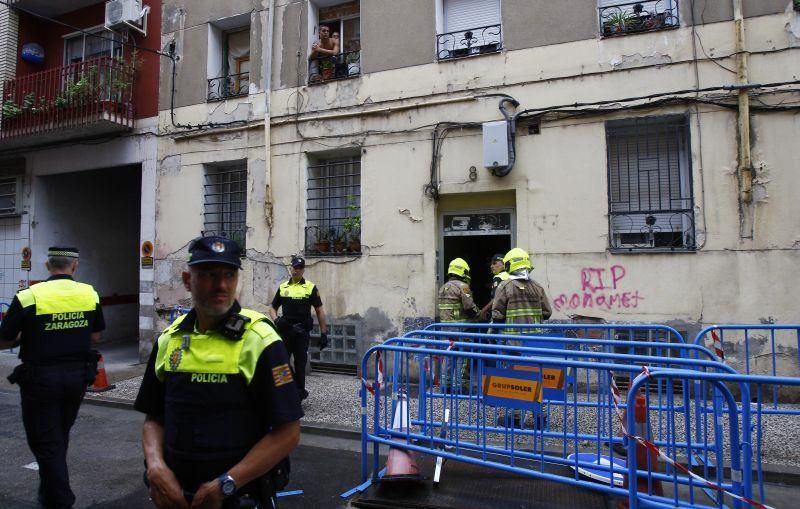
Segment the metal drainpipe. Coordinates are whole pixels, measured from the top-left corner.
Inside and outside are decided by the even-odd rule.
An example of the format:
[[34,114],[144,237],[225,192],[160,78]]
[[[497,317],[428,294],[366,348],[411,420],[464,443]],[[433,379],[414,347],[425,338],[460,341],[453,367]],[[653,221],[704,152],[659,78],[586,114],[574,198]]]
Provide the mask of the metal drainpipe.
[[272,63],[274,14],[275,4],[275,0],[270,0],[267,23],[264,65],[265,110],[264,129],[265,159],[266,181],[266,193],[264,209],[266,223],[268,230],[268,236],[272,236],[273,214],[272,183],[271,154],[271,125],[270,127],[271,107],[270,101],[271,91]]
[[751,157],[750,110],[750,101],[748,84],[748,54],[745,49],[744,16],[743,18],[742,0],[733,0],[735,37],[735,49],[737,56],[737,79],[739,85],[745,85],[739,90],[738,101],[738,145],[739,163],[738,170],[740,189],[740,198],[742,203],[752,203],[753,170]]

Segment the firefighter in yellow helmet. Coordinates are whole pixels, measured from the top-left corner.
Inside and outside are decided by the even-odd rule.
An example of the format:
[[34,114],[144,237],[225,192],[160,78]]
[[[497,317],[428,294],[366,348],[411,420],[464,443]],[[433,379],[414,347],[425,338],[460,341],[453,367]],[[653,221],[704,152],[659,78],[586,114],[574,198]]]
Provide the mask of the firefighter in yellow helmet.
[[[543,287],[533,280],[530,276],[530,272],[533,268],[529,254],[521,248],[513,248],[502,258],[509,277],[497,287],[493,300],[492,317],[493,323],[510,323],[523,324],[540,323],[551,316],[552,311]],[[523,427],[524,417],[518,410],[498,416],[498,425],[510,427],[513,416],[513,426],[519,428]],[[539,331],[529,329],[503,328],[500,332],[506,334],[534,333]],[[541,412],[534,413],[534,422],[538,426],[543,426],[543,418]],[[519,344],[517,341],[509,344]]]
[[[492,314],[493,323],[517,323],[522,324],[541,323],[552,315],[551,307],[543,287],[536,282],[530,277],[530,273],[533,268],[529,254],[521,248],[514,248],[507,252],[503,260],[506,270],[509,274],[508,279],[504,281],[497,287],[493,301]],[[501,331],[507,334],[520,334],[520,329],[507,328]]]
[[470,287],[470,268],[466,261],[461,258],[454,258],[448,266],[448,280],[438,291],[438,309],[440,322],[461,322],[467,319],[475,317],[479,311],[473,299]]
[[[474,301],[470,287],[470,268],[466,261],[461,258],[455,258],[450,263],[447,271],[448,279],[444,285],[439,289],[437,306],[439,314],[439,322],[463,322],[473,318],[479,314],[479,310]],[[459,384],[457,380],[450,380],[459,376],[453,373],[456,367],[451,364],[452,360],[445,363],[445,376],[444,384],[445,390],[454,390]],[[465,360],[461,363],[460,369],[461,385],[465,386],[468,382],[469,378],[468,368],[470,363]]]

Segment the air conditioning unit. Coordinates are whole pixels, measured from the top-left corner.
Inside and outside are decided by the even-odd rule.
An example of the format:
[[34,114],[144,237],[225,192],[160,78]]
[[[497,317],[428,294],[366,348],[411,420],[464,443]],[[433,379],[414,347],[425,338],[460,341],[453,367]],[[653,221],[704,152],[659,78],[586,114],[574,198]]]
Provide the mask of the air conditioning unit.
[[130,23],[139,23],[143,13],[142,0],[111,0],[105,3],[105,26],[109,28]]

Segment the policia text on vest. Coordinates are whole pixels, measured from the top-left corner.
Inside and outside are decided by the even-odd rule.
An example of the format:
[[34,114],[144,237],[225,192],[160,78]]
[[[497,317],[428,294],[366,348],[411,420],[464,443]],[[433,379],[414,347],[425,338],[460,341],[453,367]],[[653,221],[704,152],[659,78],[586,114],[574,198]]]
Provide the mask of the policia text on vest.
[[264,315],[242,308],[235,299],[241,263],[239,247],[231,240],[221,237],[201,237],[190,243],[188,268],[181,276],[185,288],[191,293],[193,308],[164,330],[154,345],[135,404],[136,409],[146,414],[142,435],[146,470],[145,479],[154,503],[159,507],[182,507],[189,503],[196,506],[229,509],[244,507],[271,507],[278,484],[272,481],[279,470],[288,471],[286,459],[299,441],[302,411],[298,394],[288,364],[287,351],[272,324]]
[[66,457],[70,430],[76,418],[87,386],[93,382],[96,370],[96,355],[91,349],[105,325],[98,294],[92,286],[74,281],[73,277],[78,265],[78,249],[55,247],[48,250],[47,268],[51,275],[48,280],[20,291],[13,300],[4,319],[0,323],[0,348],[20,344],[19,358],[22,362],[9,377],[10,383],[19,383],[24,425],[29,445],[39,465],[39,499],[47,507],[71,507],[75,502],[75,497],[70,487]]

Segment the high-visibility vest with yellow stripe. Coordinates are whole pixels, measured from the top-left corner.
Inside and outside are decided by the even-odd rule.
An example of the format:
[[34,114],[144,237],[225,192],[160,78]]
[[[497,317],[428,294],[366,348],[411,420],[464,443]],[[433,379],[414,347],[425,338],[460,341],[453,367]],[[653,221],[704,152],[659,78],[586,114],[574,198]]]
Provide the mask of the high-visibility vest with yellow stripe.
[[60,278],[41,282],[19,292],[16,297],[24,310],[34,308],[33,323],[23,327],[23,340],[20,357],[25,362],[44,363],[74,360],[87,360],[91,347],[91,335],[97,314],[99,296],[91,285],[74,281],[70,278]]
[[[217,462],[228,467],[241,459],[268,430],[268,423],[261,418],[266,402],[254,402],[247,388],[256,374],[256,368],[264,351],[281,340],[264,315],[243,308],[239,313],[250,318],[240,339],[229,339],[216,330],[203,331],[187,330],[180,327],[188,315],[180,317],[162,333],[158,340],[154,368],[155,377],[163,383],[165,450],[169,450],[172,461],[186,465],[202,462]],[[293,383],[289,366],[285,364],[257,375]]]

